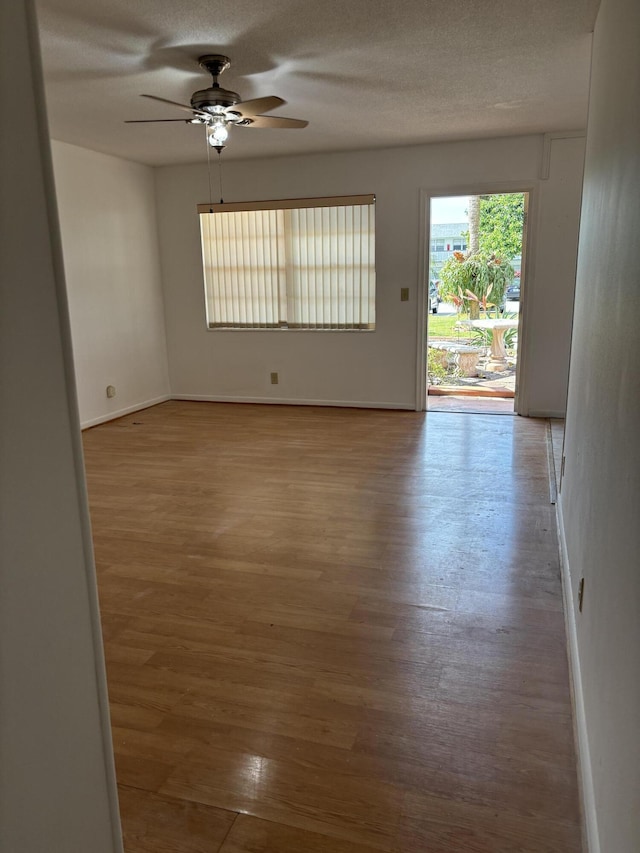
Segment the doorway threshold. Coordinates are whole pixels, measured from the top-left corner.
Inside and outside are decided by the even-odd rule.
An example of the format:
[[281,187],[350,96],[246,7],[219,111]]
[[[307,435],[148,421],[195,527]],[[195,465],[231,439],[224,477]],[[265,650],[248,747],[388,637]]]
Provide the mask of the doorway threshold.
[[513,397],[498,396],[494,393],[490,394],[448,393],[444,394],[440,391],[434,393],[429,389],[427,400],[427,412],[452,412],[482,414],[492,414],[515,415]]
[[433,386],[429,385],[428,390],[428,396],[446,396],[469,397],[494,398],[501,399],[513,399],[515,396],[515,392],[507,388],[502,388],[475,386],[471,387],[449,386]]

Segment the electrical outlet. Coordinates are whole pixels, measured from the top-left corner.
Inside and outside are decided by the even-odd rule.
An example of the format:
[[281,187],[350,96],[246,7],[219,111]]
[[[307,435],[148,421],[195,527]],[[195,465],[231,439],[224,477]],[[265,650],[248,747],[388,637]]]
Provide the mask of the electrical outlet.
[[115,386],[109,384],[106,388],[106,395],[108,398],[112,398],[116,396],[116,390]]
[[271,372],[270,376],[270,380],[272,385],[276,385],[279,384],[279,376],[277,372]]
[[409,289],[408,287],[404,287],[400,289],[400,301],[405,302],[409,301]]
[[580,579],[578,590],[578,606],[579,612],[582,612],[583,607],[584,589],[584,584],[585,582],[584,577]]

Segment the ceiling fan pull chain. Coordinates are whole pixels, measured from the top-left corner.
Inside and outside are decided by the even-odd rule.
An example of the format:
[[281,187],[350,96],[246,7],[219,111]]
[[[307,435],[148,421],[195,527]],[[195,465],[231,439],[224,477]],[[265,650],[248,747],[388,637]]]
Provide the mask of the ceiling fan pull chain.
[[220,204],[224,204],[223,200],[222,179],[221,156],[222,151],[218,147],[218,165],[219,177],[220,199]]
[[210,147],[208,143],[208,127],[209,126],[205,125],[205,137],[207,153],[208,182],[209,186],[209,198],[210,208],[213,204],[212,199],[212,178],[211,174],[210,151]]

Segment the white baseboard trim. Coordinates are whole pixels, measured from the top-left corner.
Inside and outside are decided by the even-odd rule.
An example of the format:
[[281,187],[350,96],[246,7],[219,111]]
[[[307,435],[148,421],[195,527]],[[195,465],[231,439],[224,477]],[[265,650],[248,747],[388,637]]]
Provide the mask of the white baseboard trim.
[[577,633],[576,616],[565,533],[562,506],[562,496],[560,492],[556,505],[557,522],[561,556],[561,569],[565,609],[565,618],[573,692],[577,746],[577,755],[583,822],[583,833],[586,847],[584,853],[600,853],[600,849],[592,770],[587,730]]
[[293,398],[249,397],[214,395],[196,395],[172,394],[171,400],[234,403],[248,403],[286,405],[315,406],[378,409],[389,409],[414,411],[414,404],[403,405],[397,403],[381,402],[332,400],[320,400]]
[[82,430],[113,420],[117,419],[131,413],[145,409],[163,402],[171,400],[172,396],[168,394],[133,405],[113,412],[108,413],[98,417],[81,422],[81,428]]

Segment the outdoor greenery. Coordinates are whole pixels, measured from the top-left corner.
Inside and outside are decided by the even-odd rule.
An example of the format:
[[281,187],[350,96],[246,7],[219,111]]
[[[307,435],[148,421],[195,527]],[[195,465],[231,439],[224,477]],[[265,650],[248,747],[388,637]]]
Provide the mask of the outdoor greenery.
[[427,371],[430,384],[435,385],[442,384],[445,379],[449,378],[451,371],[448,364],[443,361],[441,352],[430,347],[427,349]]
[[440,294],[442,298],[453,303],[459,308],[468,305],[471,319],[477,319],[481,309],[485,311],[499,306],[503,301],[506,290],[514,276],[514,270],[510,262],[493,254],[481,251],[475,254],[466,254],[456,252],[445,262],[440,271]]
[[468,330],[465,328],[461,329],[456,327],[460,322],[469,319],[468,313],[462,313],[460,314],[438,314],[429,316],[428,324],[429,338],[445,340],[452,339],[458,339],[462,337],[468,337]]
[[456,314],[429,314],[429,338],[441,340],[459,340],[469,337],[469,328],[468,324],[469,316],[469,311],[463,312]]
[[[455,341],[481,347],[490,347],[492,342],[492,331],[469,327],[465,322],[469,320],[469,313],[455,314],[429,315],[429,340]],[[518,330],[514,328],[505,330],[504,339],[507,350],[514,349]],[[518,313],[508,312],[503,315],[503,319],[518,319]]]
[[481,252],[509,260],[522,255],[522,239],[524,223],[524,194],[520,193],[484,195],[480,197],[479,214],[479,248]]

